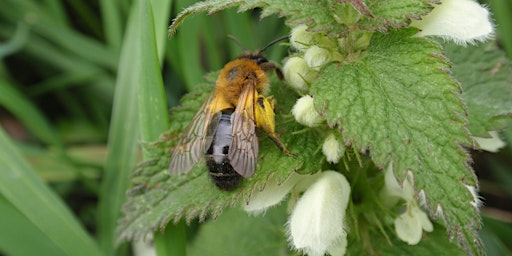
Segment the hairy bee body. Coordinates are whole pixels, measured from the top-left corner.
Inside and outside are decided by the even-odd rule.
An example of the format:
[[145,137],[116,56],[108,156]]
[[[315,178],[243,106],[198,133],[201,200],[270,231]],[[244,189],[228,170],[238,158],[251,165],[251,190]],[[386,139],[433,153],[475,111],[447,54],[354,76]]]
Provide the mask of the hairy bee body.
[[274,98],[262,96],[269,85],[268,77],[265,72],[273,69],[282,80],[282,74],[277,66],[261,56],[261,51],[255,54],[244,54],[224,66],[220,73],[213,91],[203,104],[181,137],[172,153],[169,169],[171,174],[188,172],[200,159],[204,158],[211,178],[217,187],[223,190],[234,190],[243,179],[251,177],[254,173],[256,168],[259,148],[258,138],[256,128],[261,128],[282,151],[289,155],[295,156],[288,151],[275,132]]

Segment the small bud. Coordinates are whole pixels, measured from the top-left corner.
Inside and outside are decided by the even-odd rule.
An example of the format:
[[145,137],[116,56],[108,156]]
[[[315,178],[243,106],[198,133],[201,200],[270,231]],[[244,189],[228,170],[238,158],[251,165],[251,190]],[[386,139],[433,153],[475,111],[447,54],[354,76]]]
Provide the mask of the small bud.
[[297,57],[290,57],[286,62],[283,67],[283,71],[285,79],[291,86],[300,91],[305,92],[309,91],[309,83],[313,81],[316,76],[317,72],[311,69],[303,58]]
[[290,42],[293,47],[300,51],[305,51],[306,49],[312,45],[313,38],[315,37],[315,34],[307,31],[307,26],[305,25],[300,25],[292,29],[290,38]]
[[337,140],[336,136],[332,133],[325,138],[322,148],[322,151],[325,156],[327,161],[334,164],[338,163],[340,158],[344,153],[345,149],[341,142]]
[[305,51],[304,55],[304,59],[308,66],[312,69],[316,71],[319,71],[322,66],[332,60],[332,55],[330,51],[323,48],[321,48],[315,45],[316,46],[312,46]]
[[289,230],[290,240],[295,249],[302,251],[311,256],[319,255],[324,255],[327,251],[338,252],[343,252],[346,247],[343,243],[343,239],[346,239],[346,233],[344,229],[344,224],[346,211],[350,197],[350,185],[344,176],[338,172],[330,171],[324,171],[315,183],[310,186],[298,201],[290,217],[289,224]]
[[313,97],[309,95],[306,95],[298,99],[296,103],[292,109],[292,113],[298,123],[302,124],[309,127],[314,127],[319,125],[323,120],[319,113],[315,110]]
[[416,20],[411,23],[411,26],[419,28],[421,30],[416,36],[438,36],[447,40],[451,40],[458,44],[465,45],[468,43],[473,44],[479,41],[484,41],[492,37],[494,30],[494,26],[490,20],[489,11],[473,0],[442,0],[440,5],[436,5],[431,12],[418,21]]

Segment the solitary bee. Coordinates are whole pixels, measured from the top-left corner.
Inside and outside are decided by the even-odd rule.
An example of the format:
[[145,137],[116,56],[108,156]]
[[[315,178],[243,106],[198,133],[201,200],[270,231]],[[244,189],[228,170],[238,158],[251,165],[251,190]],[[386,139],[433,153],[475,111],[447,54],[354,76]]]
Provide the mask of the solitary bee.
[[245,53],[234,60],[227,63],[220,72],[216,85],[180,138],[172,153],[169,169],[171,174],[188,172],[203,156],[210,175],[216,186],[223,190],[233,190],[245,178],[249,178],[254,174],[257,163],[259,144],[256,132],[257,127],[261,128],[284,153],[293,156],[286,148],[280,139],[275,133],[275,124],[274,101],[272,97],[262,97],[263,92],[269,85],[269,81],[265,71],[274,70],[280,79],[283,79],[282,73],[279,67],[262,56],[262,52],[271,45],[289,37],[286,36],[273,41],[256,53]]

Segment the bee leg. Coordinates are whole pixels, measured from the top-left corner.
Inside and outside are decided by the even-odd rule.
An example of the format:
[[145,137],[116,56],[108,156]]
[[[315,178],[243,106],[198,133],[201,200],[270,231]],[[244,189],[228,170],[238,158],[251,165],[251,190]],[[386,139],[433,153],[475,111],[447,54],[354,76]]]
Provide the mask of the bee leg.
[[269,137],[281,151],[289,156],[296,158],[297,158],[297,155],[290,152],[286,147],[279,137],[278,138],[276,134],[268,134]]

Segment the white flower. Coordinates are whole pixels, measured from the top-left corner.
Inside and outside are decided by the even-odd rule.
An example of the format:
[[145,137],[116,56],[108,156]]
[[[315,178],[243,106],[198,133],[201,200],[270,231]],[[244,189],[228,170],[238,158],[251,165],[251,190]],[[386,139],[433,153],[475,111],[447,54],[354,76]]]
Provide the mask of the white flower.
[[485,150],[491,152],[498,152],[501,148],[505,146],[505,142],[501,140],[497,132],[495,131],[491,131],[489,132],[490,138],[474,137],[473,138],[475,142],[479,147],[480,149]]
[[313,97],[309,95],[306,95],[298,99],[296,103],[292,109],[292,113],[295,118],[297,122],[309,127],[313,127],[317,126],[322,123],[323,119],[314,107],[314,102]]
[[331,163],[338,163],[340,158],[344,154],[345,150],[344,146],[342,145],[340,141],[337,140],[336,136],[332,133],[325,138],[322,148],[322,153],[326,156],[326,160]]
[[309,84],[316,78],[317,72],[311,69],[304,59],[300,57],[292,57],[288,58],[283,67],[283,71],[285,79],[291,86],[300,91],[305,92],[309,91]]
[[338,172],[330,171],[324,171],[320,176],[306,191],[298,201],[289,219],[289,230],[290,240],[294,248],[303,252],[311,256],[323,255],[327,252],[344,252],[346,247],[346,233],[344,229],[345,212],[347,207],[350,196],[350,185],[344,176]]
[[411,26],[419,28],[421,30],[416,36],[438,36],[448,40],[452,40],[457,43],[463,45],[468,43],[473,44],[478,41],[484,41],[493,36],[494,26],[490,20],[489,10],[472,0],[442,0],[440,5],[436,5],[432,11],[420,20],[411,22]]
[[243,209],[251,213],[263,212],[268,208],[280,202],[291,190],[293,195],[298,196],[301,192],[305,192],[295,203],[296,197],[289,199],[293,209],[287,225],[289,238],[290,242],[295,249],[302,251],[310,256],[323,255],[326,253],[333,255],[342,255],[346,252],[347,240],[346,233],[344,227],[345,214],[350,196],[350,185],[343,175],[334,171],[327,171],[309,175],[292,174],[282,185],[276,185],[276,182],[270,181],[263,191],[257,191]]
[[267,209],[281,202],[292,189],[298,182],[305,178],[311,177],[311,175],[301,175],[294,172],[281,184],[277,184],[279,183],[274,179],[269,180],[265,188],[261,191],[256,191],[249,201],[243,205],[244,210],[249,213],[258,214],[263,213]]
[[419,243],[421,239],[423,230],[429,232],[433,231],[433,226],[428,217],[426,213],[421,210],[416,203],[408,203],[406,212],[405,212],[399,216],[394,220],[395,230],[399,238],[404,241],[410,245],[415,245]]
[[427,215],[419,206],[415,198],[415,194],[413,186],[413,176],[409,171],[401,187],[393,173],[393,165],[390,164],[385,173],[385,185],[381,194],[381,198],[386,206],[393,206],[399,199],[403,199],[405,201],[406,211],[397,217],[394,221],[395,230],[399,238],[411,245],[417,244],[421,239],[423,231],[430,232],[433,230],[433,226]]

